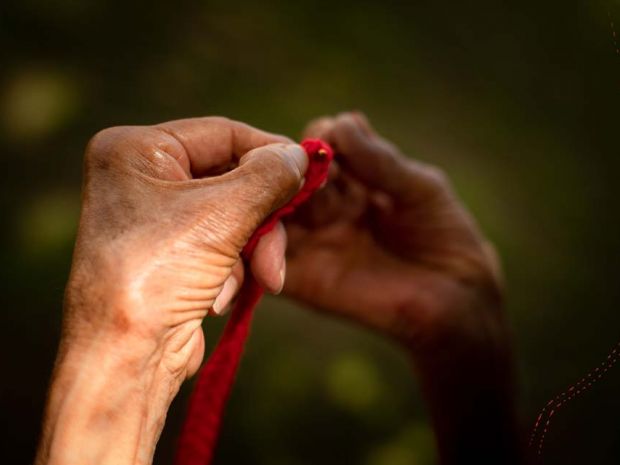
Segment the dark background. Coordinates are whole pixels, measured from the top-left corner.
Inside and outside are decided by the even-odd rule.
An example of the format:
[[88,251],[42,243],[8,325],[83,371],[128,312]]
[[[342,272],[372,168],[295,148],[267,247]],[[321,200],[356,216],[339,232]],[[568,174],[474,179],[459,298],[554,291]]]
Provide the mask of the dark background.
[[[509,1],[312,2],[306,1],[123,2],[112,0],[20,0],[0,5],[0,156],[2,223],[0,230],[1,334],[1,463],[26,465],[34,455],[46,387],[57,346],[62,297],[78,214],[82,150],[91,134],[104,127],[122,124],[148,124],[181,117],[220,114],[296,137],[310,118],[349,109],[363,109],[381,131],[412,156],[443,166],[503,257],[508,285],[508,312],[514,329],[520,374],[520,410],[527,429],[545,402],[601,362],[620,338],[620,256],[618,114],[620,107],[620,54],[616,53],[610,21],[620,22],[619,0]],[[435,461],[432,434],[406,360],[391,344],[368,332],[323,318],[282,300],[268,299],[261,308],[229,409],[217,458],[219,464],[292,464],[428,465]],[[617,464],[620,460],[620,366],[591,390],[556,414],[541,464]],[[169,464],[190,386],[186,386],[171,410],[156,458],[157,464]],[[223,322],[210,319],[205,330],[212,344]]]

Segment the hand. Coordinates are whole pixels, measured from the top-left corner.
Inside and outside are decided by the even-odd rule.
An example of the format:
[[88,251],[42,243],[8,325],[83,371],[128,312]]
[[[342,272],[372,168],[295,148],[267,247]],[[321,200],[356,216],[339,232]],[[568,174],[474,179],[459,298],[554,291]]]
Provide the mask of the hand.
[[286,223],[288,237],[286,294],[326,313],[347,318],[380,331],[401,342],[412,356],[433,421],[442,464],[487,463],[517,464],[520,456],[514,401],[513,363],[507,326],[501,307],[502,290],[500,268],[494,250],[453,192],[446,177],[439,169],[406,157],[393,145],[377,135],[364,116],[356,112],[317,120],[307,128],[306,136],[322,138],[334,146],[337,158],[328,183]]
[[498,261],[492,247],[480,232],[472,218],[454,194],[445,175],[438,168],[404,157],[396,147],[375,133],[364,116],[358,113],[348,113],[332,118],[323,118],[309,124],[305,136],[323,138],[334,146],[337,156],[328,184],[287,223],[288,243],[288,271],[285,293],[323,311],[349,318],[379,330],[415,347],[423,348],[425,343],[449,330],[476,331],[479,321],[486,321],[499,315],[501,280]]
[[[204,342],[201,323],[209,310],[221,314],[243,281],[243,265],[238,255],[252,233],[271,211],[281,206],[299,190],[308,163],[304,150],[287,139],[221,118],[204,118],[175,121],[150,127],[122,127],[105,130],[94,137],[86,150],[83,204],[72,269],[67,289],[62,341],[50,397],[38,463],[149,463],[168,407],[183,380],[197,370],[203,358]],[[283,284],[284,258],[282,227],[262,238],[250,263],[255,277],[267,289],[278,293]]]

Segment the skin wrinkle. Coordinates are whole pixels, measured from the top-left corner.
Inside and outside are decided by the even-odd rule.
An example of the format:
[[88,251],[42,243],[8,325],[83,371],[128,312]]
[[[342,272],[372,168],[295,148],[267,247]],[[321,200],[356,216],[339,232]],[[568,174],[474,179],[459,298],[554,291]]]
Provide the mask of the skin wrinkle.
[[[301,185],[299,165],[290,163],[296,150],[288,140],[221,117],[179,120],[152,127],[118,127],[98,132],[89,143],[84,162],[83,205],[71,274],[66,292],[62,337],[36,465],[65,465],[70,453],[97,458],[99,465],[149,464],[171,401],[184,379],[195,372],[205,351],[201,323],[232,274],[241,283],[239,252],[253,232],[269,213],[283,204]],[[271,246],[257,249],[250,268],[260,283],[278,282],[279,264],[288,242],[284,294],[326,314],[355,321],[406,345],[424,390],[441,449],[442,465],[474,462],[511,464],[519,455],[515,445],[510,343],[501,306],[500,267],[481,232],[457,198],[442,170],[403,157],[397,147],[380,138],[361,114],[344,114],[312,124],[308,137],[319,137],[335,144],[339,153],[325,189],[286,223],[287,233],[273,238]],[[108,415],[98,431],[75,430],[74,425],[98,411],[122,411],[124,415]],[[93,376],[101,380],[104,394],[92,405]],[[504,448],[482,448],[481,438],[488,437]],[[183,173],[206,178],[174,181]],[[125,396],[132,385],[140,395]],[[476,375],[483,375],[484,385],[476,384]],[[79,397],[87,400],[80,403],[66,400]]]
[[[188,415],[179,444],[179,453],[176,460],[179,465],[194,465],[210,463],[225,402],[228,397],[247,335],[253,311],[264,292],[256,280],[251,279],[244,286],[232,316],[227,325],[218,345],[201,372],[196,389],[191,399]],[[306,157],[311,161],[306,176],[304,187],[289,203],[262,222],[244,247],[241,254],[245,261],[252,262],[252,257],[261,250],[257,247],[260,238],[270,232],[277,232],[278,220],[283,216],[294,210],[299,203],[307,201],[310,195],[326,179],[328,164],[333,157],[330,147],[320,141],[310,140],[301,143],[307,153],[301,152],[301,156]],[[228,279],[220,297],[230,294],[230,284],[236,282],[232,279]],[[222,305],[216,300],[213,307],[213,311],[220,312]],[[263,164],[269,160],[267,150],[264,157],[257,159]],[[248,167],[249,163],[239,168]],[[279,158],[281,153],[275,153]],[[197,442],[204,442],[202,446]]]
[[170,181],[178,181],[189,180],[190,176],[180,165],[179,161],[173,158],[171,154],[163,150],[157,149],[153,149],[148,156],[145,153],[145,169],[149,169],[146,167],[152,167],[154,177],[162,179],[166,176],[170,178]]
[[154,128],[171,137],[172,139],[178,143],[182,150],[177,152],[179,155],[175,157],[171,155],[181,166],[184,170],[184,171],[188,176],[188,178],[192,178],[192,171],[191,159],[187,155],[189,152],[183,140],[176,135],[175,132],[161,126],[157,126]]

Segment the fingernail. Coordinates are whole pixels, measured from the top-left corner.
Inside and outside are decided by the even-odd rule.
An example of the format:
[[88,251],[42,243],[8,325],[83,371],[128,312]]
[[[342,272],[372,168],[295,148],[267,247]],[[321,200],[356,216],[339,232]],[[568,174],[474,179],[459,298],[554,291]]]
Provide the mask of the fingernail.
[[283,289],[285,280],[286,272],[286,260],[284,259],[280,268],[279,273],[280,283],[279,287],[275,293],[273,294],[277,295],[281,293]]
[[289,144],[285,146],[286,153],[290,158],[297,166],[302,177],[304,175],[307,169],[308,165],[308,157],[304,149],[300,145],[296,144]]
[[229,303],[235,295],[239,288],[239,284],[236,278],[231,275],[226,280],[219,294],[216,298],[212,306],[212,310],[219,316],[223,315],[229,311],[230,307]]

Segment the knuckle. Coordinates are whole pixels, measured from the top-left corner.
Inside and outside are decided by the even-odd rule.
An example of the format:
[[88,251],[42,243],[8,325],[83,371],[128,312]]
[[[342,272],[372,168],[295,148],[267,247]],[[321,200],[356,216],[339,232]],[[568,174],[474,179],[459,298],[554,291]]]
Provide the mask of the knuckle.
[[451,190],[449,178],[447,174],[442,168],[432,165],[421,164],[418,162],[411,160],[407,160],[406,162],[409,166],[412,177],[417,180],[419,187],[430,194],[437,193],[448,192]]
[[315,119],[311,121],[306,126],[304,133],[307,137],[315,137],[326,138],[327,135],[334,126],[334,118],[328,116],[324,116]]
[[346,111],[348,112],[343,112],[338,114],[336,118],[337,118],[337,122],[344,122],[350,124],[355,124],[354,112],[350,112]]
[[108,169],[118,163],[120,156],[125,150],[131,146],[131,142],[135,137],[135,127],[125,126],[118,126],[104,129],[96,133],[89,141],[85,153],[85,161],[87,169]]
[[368,126],[370,126],[370,122],[369,118],[366,114],[366,113],[360,110],[356,110],[351,112],[351,114],[360,124],[360,122]]
[[347,114],[341,114],[336,117],[334,122],[333,129],[335,133],[350,133],[355,131],[356,127],[353,119]]
[[449,184],[448,177],[446,173],[443,169],[436,166],[431,166],[426,167],[426,176],[430,183],[434,184],[441,187],[446,186]]
[[370,151],[384,157],[399,153],[398,149],[392,144],[377,135],[371,136],[371,130],[369,124],[360,122],[361,118],[354,113],[344,113],[337,116],[333,125],[332,134],[338,148],[346,152],[357,152],[361,151],[366,152]]
[[118,126],[104,129],[97,132],[89,141],[87,151],[94,153],[99,153],[108,151],[126,139],[128,131],[131,129],[125,126]]
[[333,142],[336,150],[343,153],[348,153],[355,152],[359,143],[354,125],[349,120],[342,117],[337,117],[330,131],[330,142]]

